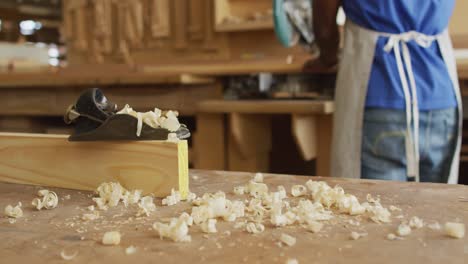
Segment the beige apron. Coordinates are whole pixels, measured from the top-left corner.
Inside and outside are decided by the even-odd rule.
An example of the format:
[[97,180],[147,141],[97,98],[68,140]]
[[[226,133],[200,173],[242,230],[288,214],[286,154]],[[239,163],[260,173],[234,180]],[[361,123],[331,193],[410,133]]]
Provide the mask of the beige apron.
[[400,34],[392,34],[373,31],[361,27],[348,20],[345,27],[345,33],[343,55],[338,72],[335,99],[334,127],[331,160],[331,175],[337,177],[361,178],[361,148],[363,120],[367,90],[376,44],[379,37],[389,37],[384,50],[393,53],[397,62],[399,76],[405,97],[407,122],[406,141],[407,174],[419,182],[419,157],[418,140],[419,122],[412,122],[419,119],[419,111],[417,98],[412,96],[416,90],[416,85],[411,65],[411,54],[406,43],[414,41],[423,48],[429,47],[434,41],[438,43],[442,56],[448,69],[455,92],[458,106],[459,127],[455,152],[452,161],[448,183],[456,184],[458,180],[459,157],[461,145],[462,113],[462,106],[455,60],[451,41],[447,30],[437,36],[429,36],[413,31]]

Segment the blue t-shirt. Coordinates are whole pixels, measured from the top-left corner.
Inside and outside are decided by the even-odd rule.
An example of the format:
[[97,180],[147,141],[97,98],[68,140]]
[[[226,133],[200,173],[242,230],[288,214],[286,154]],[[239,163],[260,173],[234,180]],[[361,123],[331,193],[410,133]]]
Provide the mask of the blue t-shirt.
[[[416,31],[429,35],[435,35],[444,31],[447,27],[455,4],[455,0],[342,0],[344,10],[348,19],[365,28],[380,32],[395,33],[401,33],[411,31]],[[449,74],[436,41],[428,48],[420,47],[414,41],[407,43],[411,54],[412,63],[416,84],[419,106],[420,110],[431,110],[456,107],[457,103],[452,84]],[[405,102],[403,90],[397,68],[393,51],[388,53],[383,50],[388,38],[380,37],[377,42],[368,88],[366,100],[366,107],[388,108],[395,109],[405,109]]]

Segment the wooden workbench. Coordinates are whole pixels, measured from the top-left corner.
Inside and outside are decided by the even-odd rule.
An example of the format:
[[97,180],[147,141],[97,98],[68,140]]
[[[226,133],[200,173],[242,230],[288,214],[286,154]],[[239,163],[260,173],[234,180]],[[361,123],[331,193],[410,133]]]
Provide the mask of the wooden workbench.
[[[317,175],[329,176],[330,150],[332,130],[332,114],[334,110],[334,103],[330,100],[242,100],[238,101],[220,100],[208,100],[199,103],[197,111],[197,132],[194,136],[194,145],[196,153],[195,168],[256,172],[257,171],[268,171],[272,140],[271,115],[291,115],[291,129],[292,135],[304,161],[309,161],[316,158]],[[225,126],[224,120],[227,116],[227,125]]]
[[[265,232],[257,235],[252,235],[233,227],[234,223],[218,222],[218,234],[203,235],[197,226],[190,229],[192,243],[177,243],[167,240],[160,240],[155,231],[149,230],[153,222],[177,215],[190,207],[185,203],[170,207],[160,207],[161,201],[157,200],[158,212],[146,218],[124,222],[135,215],[136,207],[125,208],[121,205],[101,214],[105,216],[91,224],[76,220],[85,212],[85,208],[92,204],[91,193],[60,189],[53,189],[61,199],[58,208],[48,211],[34,211],[30,203],[39,187],[0,183],[0,208],[4,206],[22,201],[25,216],[12,225],[4,218],[0,218],[0,254],[2,263],[64,263],[59,254],[64,249],[68,255],[78,250],[78,255],[69,263],[188,263],[284,263],[289,258],[296,258],[301,263],[425,263],[465,263],[468,258],[468,235],[461,239],[455,239],[445,236],[442,231],[435,231],[426,227],[415,231],[403,240],[393,241],[385,239],[388,233],[394,232],[401,219],[396,218],[399,212],[393,213],[392,224],[377,224],[362,218],[360,226],[351,226],[348,221],[357,217],[345,216],[335,217],[320,233],[312,234],[299,227],[274,228],[267,224]],[[362,202],[368,193],[375,196],[380,195],[383,206],[395,205],[401,208],[404,219],[414,216],[421,217],[426,223],[453,221],[468,223],[468,203],[459,201],[461,196],[468,197],[468,187],[451,185],[406,183],[328,178],[313,178],[327,181],[331,185],[339,184],[349,193],[355,194]],[[237,199],[230,193],[233,187],[247,182],[253,174],[229,172],[191,171],[191,190],[200,195],[207,192],[225,191],[230,199]],[[269,186],[284,185],[288,191],[293,184],[304,184],[308,177],[298,177],[274,175],[265,175],[265,181]],[[120,246],[103,246],[100,241],[104,232],[118,229],[123,234]],[[283,232],[297,237],[297,244],[291,247],[277,245],[278,238]],[[364,237],[355,241],[348,238],[352,231],[369,233]],[[131,245],[138,247],[135,255],[125,255],[125,249]],[[62,199],[69,194],[71,199]],[[232,234],[226,235],[227,229]]]

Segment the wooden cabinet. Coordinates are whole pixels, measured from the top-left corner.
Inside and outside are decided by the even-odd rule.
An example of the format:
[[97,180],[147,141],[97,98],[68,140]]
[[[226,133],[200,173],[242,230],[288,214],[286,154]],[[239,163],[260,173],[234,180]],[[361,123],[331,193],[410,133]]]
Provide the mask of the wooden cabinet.
[[246,0],[89,0],[64,0],[64,35],[67,43],[69,64],[74,65],[95,63],[104,64],[124,63],[134,65],[159,64],[181,64],[233,60],[284,58],[293,54],[305,54],[300,48],[286,49],[279,44],[274,33],[271,10],[271,0],[250,1]]

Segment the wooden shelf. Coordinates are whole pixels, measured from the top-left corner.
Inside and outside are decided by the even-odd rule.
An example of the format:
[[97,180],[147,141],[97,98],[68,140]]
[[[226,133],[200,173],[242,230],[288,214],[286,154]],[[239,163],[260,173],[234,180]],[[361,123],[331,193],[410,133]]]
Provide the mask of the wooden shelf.
[[263,30],[268,29],[272,29],[274,28],[273,23],[273,19],[271,18],[272,19],[267,19],[259,21],[247,21],[239,23],[221,23],[216,25],[215,27],[215,31],[218,32],[229,32],[246,31]]
[[0,73],[0,89],[14,87],[20,88],[33,87],[73,87],[87,85],[93,85],[146,84],[209,84],[215,81],[213,78],[196,76],[181,72],[145,72],[141,70],[130,68],[124,65],[96,65],[92,66],[75,66],[40,72],[20,72]]
[[198,103],[198,111],[205,113],[237,113],[260,114],[316,114],[332,114],[334,111],[334,102],[331,100],[230,100],[209,100]]
[[[272,29],[274,28],[273,24],[273,20],[271,12],[272,8],[272,4],[270,0],[257,0],[253,1],[247,0],[215,0],[215,32],[231,32],[250,31]],[[237,18],[238,22],[230,22],[228,18]],[[254,15],[258,15],[257,19],[253,19]]]

